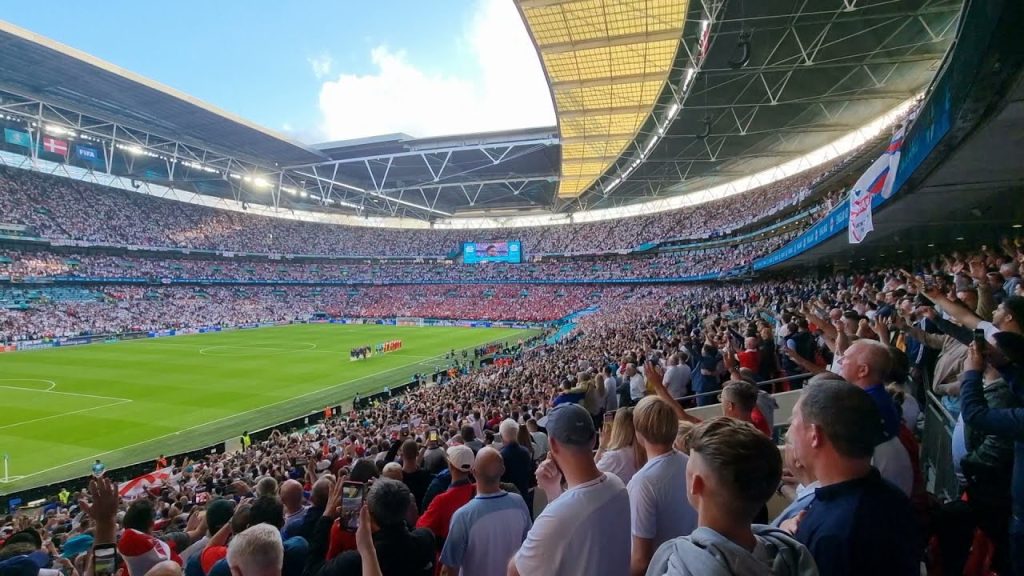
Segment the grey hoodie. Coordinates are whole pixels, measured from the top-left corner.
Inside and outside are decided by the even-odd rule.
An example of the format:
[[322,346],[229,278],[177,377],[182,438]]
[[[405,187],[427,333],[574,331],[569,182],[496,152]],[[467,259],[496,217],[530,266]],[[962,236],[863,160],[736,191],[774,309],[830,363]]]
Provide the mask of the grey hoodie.
[[654,555],[647,571],[647,576],[818,576],[816,565],[809,551],[784,531],[766,525],[753,525],[753,532],[759,543],[753,554],[710,528],[700,527],[693,531],[691,535],[670,540],[661,545]]

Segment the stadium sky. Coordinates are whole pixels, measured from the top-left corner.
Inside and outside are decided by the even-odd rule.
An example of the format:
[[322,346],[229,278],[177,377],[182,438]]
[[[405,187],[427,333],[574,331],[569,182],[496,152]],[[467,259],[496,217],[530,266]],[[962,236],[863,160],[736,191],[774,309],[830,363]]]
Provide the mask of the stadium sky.
[[3,19],[185,92],[221,108],[308,143],[402,132],[420,137],[467,132],[555,125],[555,116],[539,60],[512,0],[305,0],[301,2],[180,0],[170,3],[112,0],[101,3],[13,3],[4,7]]

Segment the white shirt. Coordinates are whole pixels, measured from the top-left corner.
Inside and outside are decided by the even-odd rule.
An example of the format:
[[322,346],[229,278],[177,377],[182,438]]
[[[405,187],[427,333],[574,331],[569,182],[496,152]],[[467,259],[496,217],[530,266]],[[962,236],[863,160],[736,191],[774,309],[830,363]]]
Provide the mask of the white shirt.
[[679,364],[681,365],[671,366],[666,370],[664,378],[666,387],[671,396],[677,399],[686,396],[686,389],[691,380],[691,369],[686,364]]
[[569,489],[548,505],[534,523],[514,560],[518,572],[524,576],[592,576],[596,574],[628,574],[631,550],[630,530],[626,520],[629,514],[629,497],[621,480],[610,474],[603,474],[598,479]]
[[644,376],[638,372],[629,379],[630,395],[632,400],[637,401],[643,398],[646,393],[646,384]]
[[912,491],[914,477],[910,457],[906,449],[896,436],[880,444],[875,447],[872,464],[876,467],[883,478],[896,486],[909,497]]
[[626,447],[615,450],[605,451],[597,464],[598,469],[603,472],[614,474],[625,484],[629,482],[637,471],[635,451],[633,447]]
[[606,389],[605,404],[605,410],[611,412],[618,410],[618,399],[617,390],[618,382],[616,378],[610,376],[605,379],[604,384]]
[[537,453],[535,456],[534,460],[541,460],[547,455],[549,448],[548,436],[545,433],[538,430],[539,431],[531,433],[532,438],[537,447]]
[[688,459],[685,454],[673,450],[650,460],[633,476],[627,486],[630,502],[632,536],[653,540],[654,550],[663,543],[677,537],[689,535],[697,526],[697,513],[688,502],[686,492],[686,468]]

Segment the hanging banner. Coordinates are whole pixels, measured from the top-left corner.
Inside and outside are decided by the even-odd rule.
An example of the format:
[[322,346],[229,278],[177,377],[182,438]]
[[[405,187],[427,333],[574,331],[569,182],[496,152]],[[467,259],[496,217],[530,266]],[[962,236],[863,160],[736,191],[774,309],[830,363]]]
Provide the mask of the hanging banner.
[[29,133],[5,127],[4,132],[6,142],[10,144],[31,148],[32,144],[32,139]]
[[48,136],[44,136],[42,140],[42,147],[44,152],[64,156],[66,157],[68,153],[68,141]]
[[849,201],[849,225],[848,239],[850,244],[859,244],[873,228],[872,209],[872,198],[879,194],[886,199],[891,197],[901,154],[905,124],[901,124],[891,137],[889,145],[886,150],[865,172],[854,185],[851,191]]
[[899,125],[892,137],[886,152],[889,158],[889,170],[881,192],[883,197],[889,199],[894,191],[894,183],[899,165],[906,126],[909,120],[909,118]]

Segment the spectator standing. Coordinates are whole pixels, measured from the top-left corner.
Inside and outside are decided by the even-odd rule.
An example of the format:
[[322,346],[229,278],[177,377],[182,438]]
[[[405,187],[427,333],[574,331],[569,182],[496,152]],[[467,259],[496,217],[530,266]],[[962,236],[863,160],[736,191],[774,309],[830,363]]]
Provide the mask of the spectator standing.
[[909,499],[900,490],[882,478],[871,462],[878,440],[884,436],[882,418],[875,403],[857,387],[845,382],[825,380],[811,384],[805,388],[793,411],[787,441],[794,451],[794,458],[803,463],[820,483],[810,506],[782,525],[810,550],[822,576],[856,576],[876,574],[899,576],[919,576],[923,546]]
[[510,560],[525,539],[531,526],[530,515],[522,496],[501,490],[500,481],[505,469],[499,452],[491,448],[485,448],[477,454],[473,468],[473,473],[476,479],[476,496],[464,506],[457,510],[451,520],[450,529],[441,554],[442,574],[470,576],[471,575],[504,574]]
[[658,546],[673,538],[689,535],[697,526],[697,514],[686,498],[686,476],[687,456],[673,449],[679,427],[675,409],[666,401],[655,395],[642,400],[634,410],[633,419],[637,439],[644,448],[647,456],[647,463],[632,477],[627,486],[629,495],[632,539],[632,553],[629,573],[634,576],[643,576],[653,555]]
[[646,451],[636,439],[633,417],[634,407],[627,407],[617,410],[613,421],[605,423],[601,431],[599,448],[595,455],[595,460],[600,471],[615,474],[624,483],[628,483],[634,475],[647,461]]
[[434,498],[416,523],[416,528],[426,528],[433,533],[436,546],[439,552],[447,538],[451,519],[456,511],[472,499],[476,490],[469,477],[474,461],[474,456],[472,450],[465,446],[454,446],[447,449],[447,462],[451,477],[451,483],[448,489],[443,493]]
[[533,500],[530,490],[531,478],[533,474],[533,463],[529,450],[518,443],[519,424],[511,419],[505,419],[498,425],[502,441],[502,446],[500,451],[504,464],[505,472],[501,480],[513,484],[527,503],[531,510]]
[[[598,574],[625,574],[629,572],[630,544],[627,519],[629,515],[629,496],[622,482],[613,475],[599,472],[591,454],[596,434],[590,414],[581,406],[569,404],[556,407],[548,414],[546,423],[550,441],[550,458],[537,469],[538,484],[548,496],[549,504],[538,517],[508,568],[508,576],[530,575],[591,576]],[[561,485],[564,476],[567,488],[563,493]]]
[[698,511],[698,527],[690,535],[667,541],[657,551],[646,574],[650,576],[675,575],[725,576],[762,574],[776,576],[817,576],[818,572],[813,558],[808,550],[784,531],[764,525],[751,525],[754,518],[772,496],[782,476],[782,464],[779,451],[771,441],[748,423],[724,417],[707,421],[697,426],[689,438],[689,456],[686,482],[689,502]]

